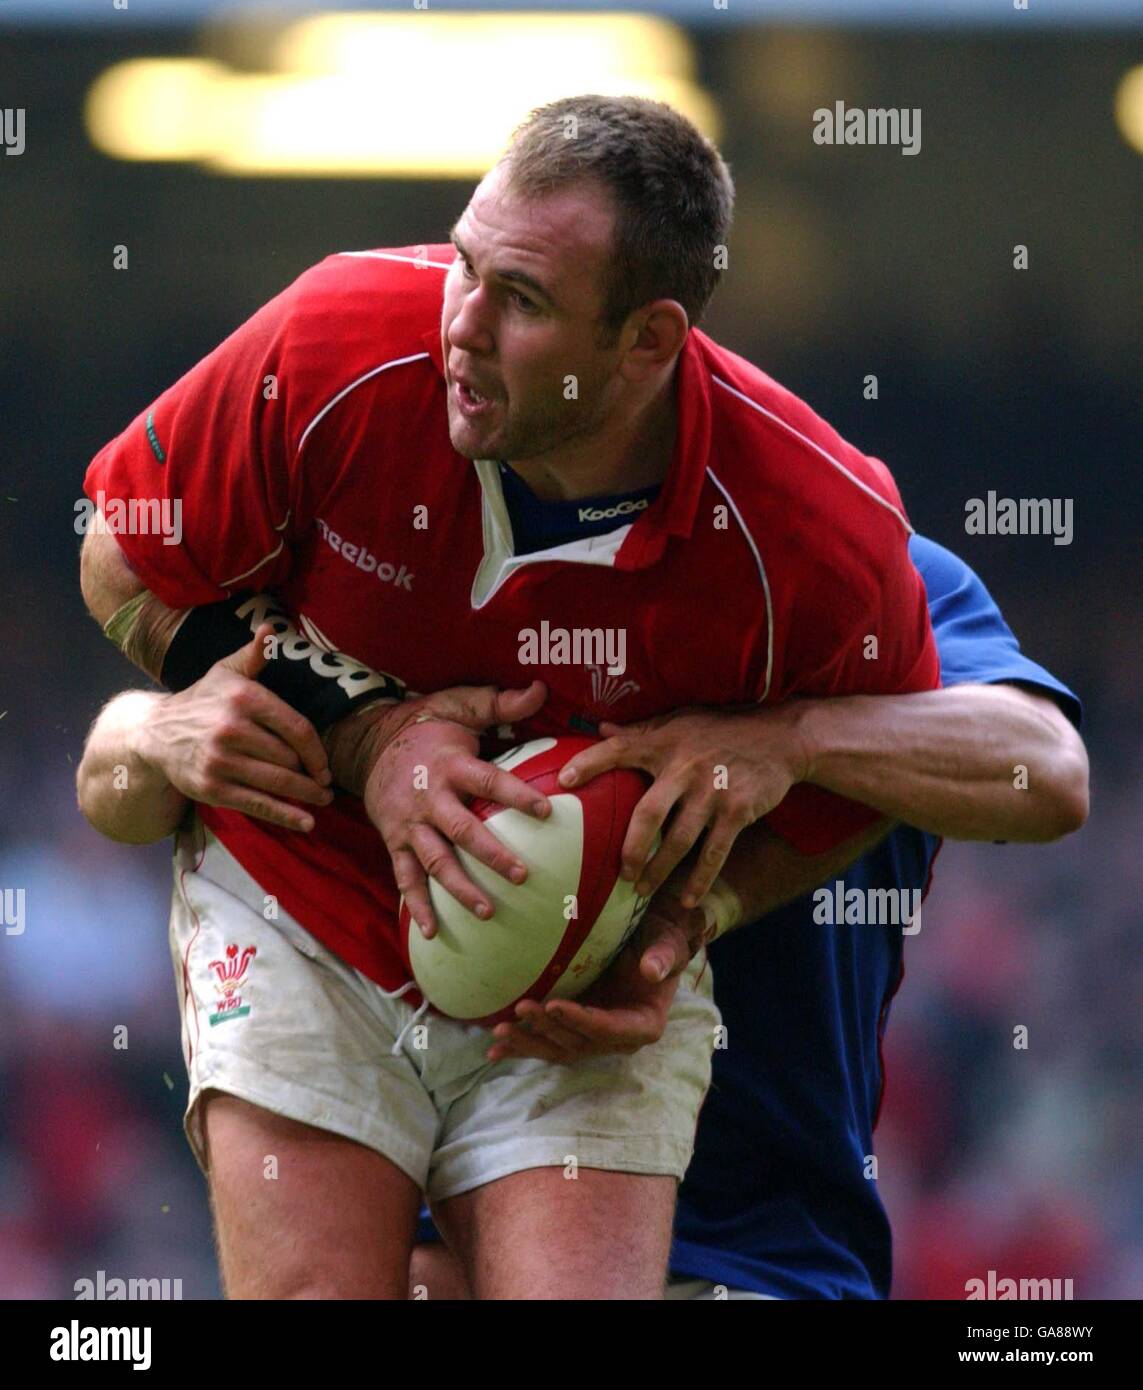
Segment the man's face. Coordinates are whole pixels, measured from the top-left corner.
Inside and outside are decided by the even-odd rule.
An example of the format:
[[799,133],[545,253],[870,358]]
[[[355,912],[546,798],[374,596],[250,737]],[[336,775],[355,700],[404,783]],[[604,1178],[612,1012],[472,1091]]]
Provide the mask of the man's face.
[[[459,255],[446,276],[442,317],[442,345],[446,368],[450,437],[455,450],[468,458],[532,459],[598,429],[615,405],[619,347],[599,347],[603,280],[610,253],[614,215],[605,190],[590,182],[527,202],[503,192],[504,177],[499,166],[483,180],[452,232]],[[486,399],[473,399],[473,389]]]

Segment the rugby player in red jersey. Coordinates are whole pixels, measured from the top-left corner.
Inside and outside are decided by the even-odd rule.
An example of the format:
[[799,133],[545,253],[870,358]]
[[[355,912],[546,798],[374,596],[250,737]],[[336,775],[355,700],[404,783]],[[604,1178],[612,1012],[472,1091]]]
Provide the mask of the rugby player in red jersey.
[[[734,191],[725,164],[686,121],[654,102],[584,96],[534,112],[458,220],[452,245],[336,255],[309,271],[162,396],[92,462],[85,489],[102,506],[147,498],[182,504],[182,536],[91,531],[84,544],[83,585],[90,609],[127,653],[181,694],[156,696],[128,767],[135,778],[164,777],[173,791],[155,837],[179,826],[183,791],[199,804],[178,840],[172,930],[191,1089],[187,1133],[210,1180],[226,1289],[234,1296],[402,1296],[420,1191],[425,1190],[484,1296],[653,1297],[662,1288],[676,1184],[689,1158],[717,1020],[700,950],[671,986],[663,1036],[638,1052],[587,1057],[564,1069],[519,1056],[490,1060],[487,1032],[436,1018],[423,1050],[394,929],[399,888],[430,931],[426,869],[477,911],[485,906],[450,851],[459,842],[506,875],[523,868],[476,830],[457,797],[478,793],[542,813],[530,791],[480,761],[473,725],[511,725],[511,741],[701,706],[773,706],[796,697],[932,689],[939,675],[922,586],[906,552],[910,529],[891,477],[772,379],[695,328],[723,265]],[[761,884],[811,887],[883,831],[877,813],[805,784],[793,765],[750,800],[661,774],[646,797],[652,818],[675,810],[657,880],[706,829],[703,863],[650,909],[701,938],[708,916],[697,906],[729,853]],[[255,683],[257,651],[221,671],[214,663],[272,614],[261,589],[297,621],[270,667],[327,686],[316,698]],[[622,673],[522,656],[539,628],[622,633]],[[544,548],[516,552],[510,493],[517,485],[588,515]],[[249,1006],[217,1007],[231,945]],[[431,696],[378,705],[400,688],[380,670]],[[265,1153],[279,1155],[279,1181],[262,1177]],[[413,790],[416,767],[429,769],[429,795]],[[231,693],[205,711],[224,677]],[[366,668],[321,654],[347,651]]]

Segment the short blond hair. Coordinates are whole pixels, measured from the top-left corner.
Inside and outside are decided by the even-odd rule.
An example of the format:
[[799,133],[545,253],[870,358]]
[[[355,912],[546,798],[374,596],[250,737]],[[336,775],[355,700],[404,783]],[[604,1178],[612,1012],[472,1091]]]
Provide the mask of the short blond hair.
[[615,336],[631,312],[658,298],[674,299],[684,307],[691,325],[698,323],[718,283],[733,214],[735,192],[730,170],[715,147],[691,122],[664,103],[637,97],[612,97],[588,94],[560,99],[533,110],[516,130],[500,163],[506,174],[505,191],[528,198],[541,197],[587,179],[602,185],[616,205],[615,248],[605,283],[602,323],[609,335]]

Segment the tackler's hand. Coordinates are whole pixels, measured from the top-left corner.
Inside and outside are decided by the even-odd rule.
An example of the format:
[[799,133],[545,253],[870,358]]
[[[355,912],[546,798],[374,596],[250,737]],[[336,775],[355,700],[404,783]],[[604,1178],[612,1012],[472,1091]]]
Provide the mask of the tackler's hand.
[[[604,721],[599,728],[605,740],[576,755],[559,774],[561,786],[578,785],[613,767],[641,768],[655,779],[633,813],[622,851],[624,878],[637,880],[637,890],[645,896],[655,893],[705,832],[705,840],[681,895],[683,904],[692,908],[715,882],[741,831],[776,808],[794,783],[804,780],[809,771],[809,756],[800,736],[796,703],[772,708],[728,709],[686,709],[621,727]],[[655,836],[672,815],[658,851],[651,857]]]

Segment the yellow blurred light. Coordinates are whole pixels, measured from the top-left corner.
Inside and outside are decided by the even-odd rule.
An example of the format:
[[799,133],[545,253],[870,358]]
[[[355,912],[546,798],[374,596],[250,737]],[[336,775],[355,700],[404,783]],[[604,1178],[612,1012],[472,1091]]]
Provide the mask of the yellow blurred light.
[[85,117],[90,138],[101,151],[122,159],[147,160],[187,160],[210,155],[225,132],[219,128],[220,111],[211,95],[226,78],[226,69],[216,63],[198,59],[157,59],[126,61],[106,70],[93,84],[86,100]]
[[1139,152],[1143,153],[1143,66],[1137,66],[1126,73],[1118,87],[1115,100],[1115,115],[1120,132],[1126,142]]
[[515,82],[530,75],[532,69],[582,72],[596,79],[692,75],[692,49],[682,30],[668,20],[637,14],[567,14],[524,12],[432,16],[417,14],[328,14],[304,19],[290,26],[273,47],[273,66],[279,71],[352,73],[375,79],[392,71],[397,63],[437,77],[456,74],[479,89],[492,80]]
[[515,126],[533,106],[585,92],[639,95],[665,101],[717,140],[718,122],[714,102],[692,81],[693,59],[685,35],[674,25],[654,17],[515,14],[513,15],[326,15],[289,25],[272,48],[273,71],[250,74],[199,60],[148,60],[120,64],[100,77],[88,97],[87,120],[92,139],[105,153],[128,159],[196,159],[211,169],[231,174],[426,177],[479,177],[496,161]]

